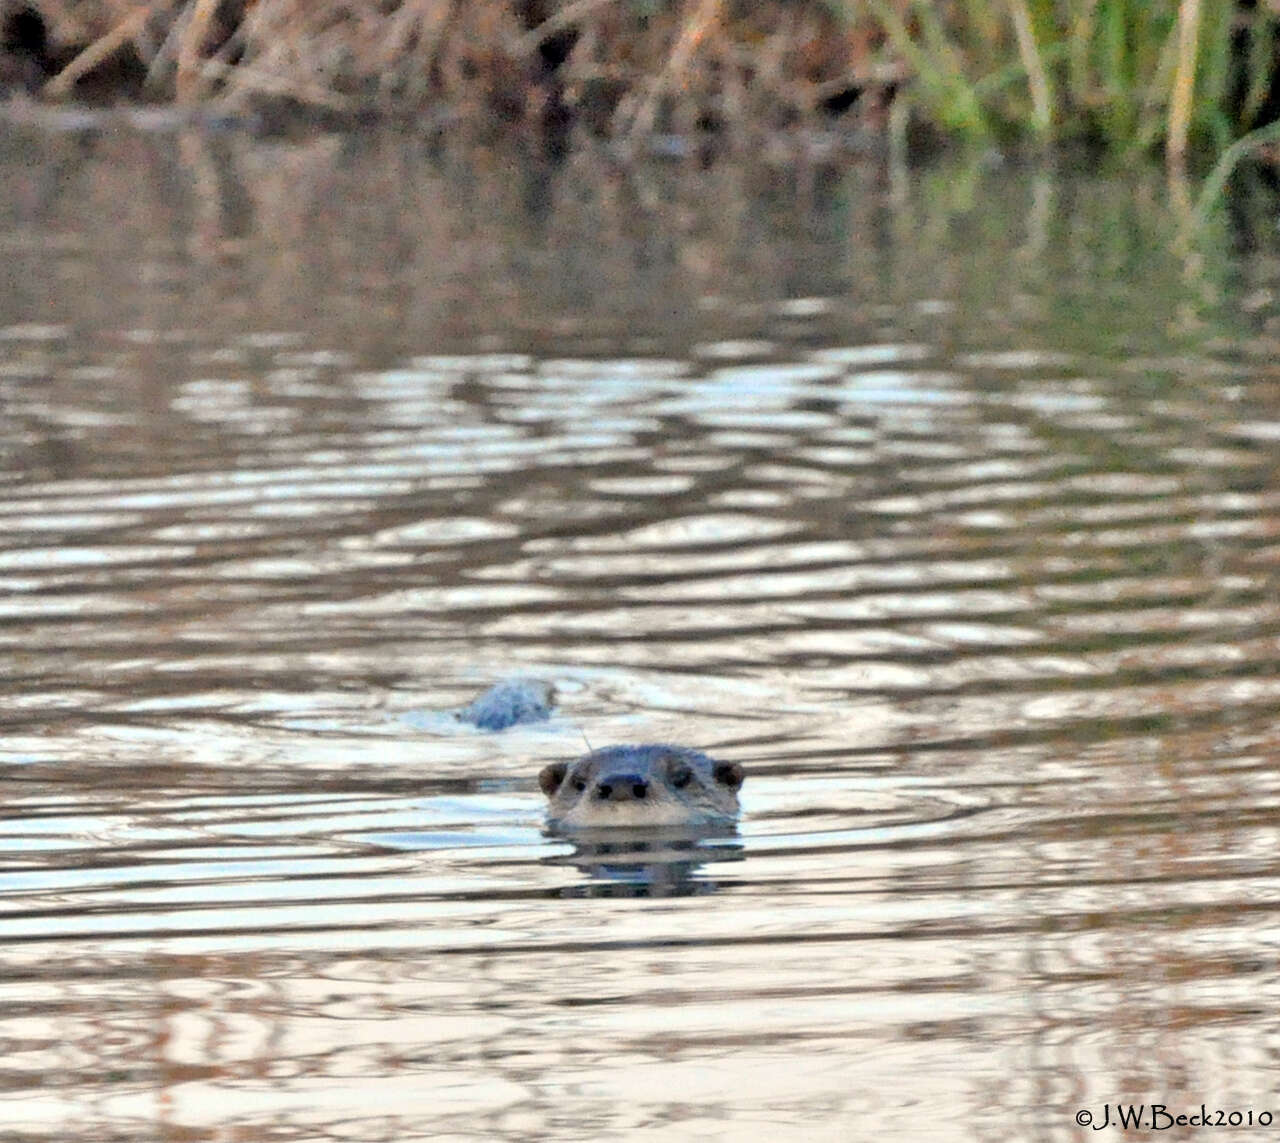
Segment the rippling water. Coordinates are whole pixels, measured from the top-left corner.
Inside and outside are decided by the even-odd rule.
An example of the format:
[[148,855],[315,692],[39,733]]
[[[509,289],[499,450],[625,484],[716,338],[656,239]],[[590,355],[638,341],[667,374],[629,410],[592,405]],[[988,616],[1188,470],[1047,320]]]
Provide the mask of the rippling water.
[[[422,154],[399,143],[137,134],[10,132],[0,148],[0,652],[6,680],[0,747],[0,1137],[7,1139],[1086,1139],[1075,1114],[1119,1101],[1276,1114],[1280,671],[1276,249],[1268,237],[1185,253],[1157,184],[1013,169],[773,173],[618,169],[598,157],[551,169],[485,152]],[[543,834],[536,770],[586,742],[685,742],[748,768],[739,831],[698,845],[592,851]],[[516,674],[555,681],[561,706],[548,723],[485,735],[447,716],[491,681]]]

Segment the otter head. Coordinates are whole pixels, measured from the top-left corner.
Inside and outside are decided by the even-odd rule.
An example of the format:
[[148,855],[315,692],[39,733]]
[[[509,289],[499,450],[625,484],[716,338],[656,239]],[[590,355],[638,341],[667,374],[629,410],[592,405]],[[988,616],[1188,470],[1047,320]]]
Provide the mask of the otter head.
[[540,771],[539,784],[549,799],[548,820],[552,826],[571,829],[681,827],[721,824],[733,821],[739,809],[737,792],[745,777],[742,768],[735,763],[719,762],[698,751],[666,745],[616,746],[598,750],[569,763],[552,763]]

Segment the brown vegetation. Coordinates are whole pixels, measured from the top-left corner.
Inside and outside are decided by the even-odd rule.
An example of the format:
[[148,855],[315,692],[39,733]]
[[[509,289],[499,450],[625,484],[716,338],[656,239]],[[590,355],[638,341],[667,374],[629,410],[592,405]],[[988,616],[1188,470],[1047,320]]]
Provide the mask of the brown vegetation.
[[25,71],[25,85],[50,97],[100,93],[187,103],[214,100],[235,111],[277,100],[336,113],[402,115],[447,111],[448,116],[546,125],[569,119],[612,137],[640,136],[656,130],[686,134],[779,128],[851,109],[877,117],[904,71],[871,21],[849,22],[821,2],[742,3],[731,0],[369,0],[363,3],[314,0],[9,0],[5,46],[35,63]]
[[1082,140],[1129,152],[1163,149],[1177,165],[1194,149],[1220,153],[1250,130],[1246,150],[1280,137],[1280,92],[1280,0],[945,0],[417,0],[0,0],[0,89],[20,87],[41,97],[169,102],[239,114],[307,109],[347,119],[372,115],[441,123],[514,124],[563,140],[571,126],[621,142],[674,136],[686,142],[705,136],[751,146],[796,126],[905,127],[909,121],[940,134],[990,139]]

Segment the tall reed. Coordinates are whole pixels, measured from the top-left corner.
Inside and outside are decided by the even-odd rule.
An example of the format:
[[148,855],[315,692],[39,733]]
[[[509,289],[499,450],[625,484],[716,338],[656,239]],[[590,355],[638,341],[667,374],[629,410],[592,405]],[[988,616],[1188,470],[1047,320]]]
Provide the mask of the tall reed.
[[1251,8],[1224,0],[888,0],[827,0],[828,7],[848,26],[870,18],[878,22],[894,51],[909,63],[915,81],[905,95],[918,119],[975,135],[1028,135],[1059,140],[1084,139],[1123,151],[1166,145],[1179,154],[1192,144],[1218,152],[1249,127],[1265,103],[1276,69],[1276,42],[1280,11],[1265,2]]
[[63,53],[46,91],[63,95],[113,57],[130,53],[145,73],[145,94],[189,101],[279,97],[330,109],[410,111],[427,106],[518,117],[544,111],[548,94],[614,136],[713,127],[733,134],[813,121],[838,104],[870,119],[891,100],[944,134],[983,139],[1089,140],[1121,152],[1165,147],[1175,158],[1198,148],[1219,154],[1246,131],[1280,115],[1280,97],[1272,98],[1280,14],[1278,0],[382,0],[378,4],[325,0],[0,0],[39,9]]

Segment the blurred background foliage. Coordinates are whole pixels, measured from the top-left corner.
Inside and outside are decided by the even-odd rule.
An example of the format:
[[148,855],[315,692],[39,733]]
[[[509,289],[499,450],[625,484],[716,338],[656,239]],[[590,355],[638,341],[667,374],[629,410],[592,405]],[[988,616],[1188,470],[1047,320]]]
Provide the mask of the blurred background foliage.
[[841,129],[1009,144],[1024,141],[1084,142],[1118,154],[1163,150],[1172,156],[1220,154],[1243,135],[1280,117],[1274,86],[1280,16],[1271,0],[364,0],[10,0],[4,5],[3,82],[45,98],[135,98],[241,109],[271,103],[337,115],[445,116],[451,120],[526,124],[620,139],[706,136],[755,145],[761,136],[789,129]]

